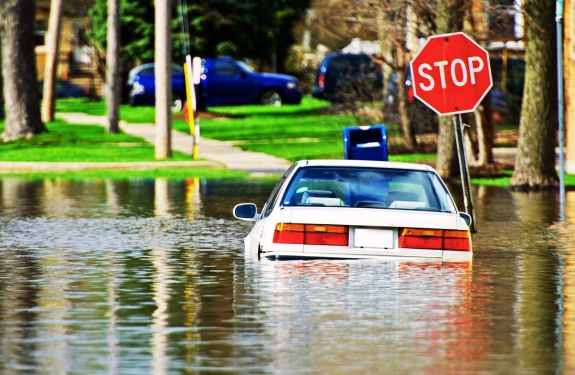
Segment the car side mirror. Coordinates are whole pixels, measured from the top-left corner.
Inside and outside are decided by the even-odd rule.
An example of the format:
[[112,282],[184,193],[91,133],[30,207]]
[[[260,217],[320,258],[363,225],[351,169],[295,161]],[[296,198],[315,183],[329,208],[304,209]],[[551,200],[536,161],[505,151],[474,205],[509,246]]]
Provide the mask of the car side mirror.
[[236,205],[233,210],[233,214],[235,218],[242,220],[249,221],[254,221],[259,220],[260,216],[257,212],[257,206],[252,203],[242,203]]
[[459,216],[464,219],[464,220],[468,226],[471,226],[472,220],[472,216],[465,212],[459,212]]

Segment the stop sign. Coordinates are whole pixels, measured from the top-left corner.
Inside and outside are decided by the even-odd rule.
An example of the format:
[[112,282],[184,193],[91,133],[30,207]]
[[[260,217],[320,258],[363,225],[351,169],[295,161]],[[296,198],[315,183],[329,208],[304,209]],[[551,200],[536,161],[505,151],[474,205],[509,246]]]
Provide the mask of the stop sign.
[[492,82],[488,52],[463,33],[444,34],[430,37],[422,48],[411,62],[411,70],[414,95],[440,115],[446,115],[474,111],[483,98],[492,86]]

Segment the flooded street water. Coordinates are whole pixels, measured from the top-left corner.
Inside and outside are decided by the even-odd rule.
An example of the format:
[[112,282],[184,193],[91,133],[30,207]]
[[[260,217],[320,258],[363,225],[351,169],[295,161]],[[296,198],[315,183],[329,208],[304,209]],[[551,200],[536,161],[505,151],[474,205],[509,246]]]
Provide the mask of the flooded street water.
[[[250,201],[261,207],[274,182],[188,180],[80,181],[0,179],[0,368],[2,373],[84,374],[245,373],[367,374],[392,373],[548,374],[575,373],[575,192],[567,192],[567,223],[558,223],[558,199],[555,193],[514,193],[502,188],[473,187],[479,233],[474,236],[475,257],[472,264],[370,261],[269,261],[258,263],[243,258],[243,239],[252,224],[232,219],[231,210],[235,203]],[[451,192],[460,194],[457,185]]]

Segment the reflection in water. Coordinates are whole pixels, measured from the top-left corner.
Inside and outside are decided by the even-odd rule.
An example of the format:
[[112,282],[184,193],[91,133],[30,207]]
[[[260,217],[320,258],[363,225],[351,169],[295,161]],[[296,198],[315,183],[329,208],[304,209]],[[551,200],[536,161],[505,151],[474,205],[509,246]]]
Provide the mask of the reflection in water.
[[575,191],[566,191],[566,222],[558,224],[558,230],[559,232],[558,241],[563,250],[561,260],[563,264],[561,279],[562,305],[558,306],[562,309],[562,315],[559,321],[562,338],[561,347],[562,352],[563,369],[565,373],[575,373],[575,244],[574,240],[575,226]]
[[156,217],[167,218],[171,217],[170,209],[169,190],[169,180],[165,178],[156,178],[154,181],[154,214]]
[[187,180],[69,181],[56,179],[29,181],[13,178],[0,180],[0,368],[2,373],[201,373],[217,371],[251,373],[497,373],[550,373],[575,371],[575,304],[574,191],[567,194],[567,224],[557,223],[557,203],[555,193],[520,194],[492,187],[473,187],[479,232],[474,237],[474,264],[404,263],[373,261],[319,261],[253,262],[242,259],[243,238],[252,224],[233,220],[230,209],[238,202],[253,201],[261,208],[273,182]]
[[[251,306],[244,301],[257,297],[264,310],[257,316],[265,330],[266,342],[261,347],[271,351],[272,366],[281,373],[307,371],[314,373],[428,373],[457,372],[463,368],[481,370],[488,343],[489,320],[481,317],[484,312],[484,306],[471,298],[472,273],[471,264],[404,263],[369,261],[288,261],[284,262],[265,262],[260,265],[246,264],[245,278],[257,282],[249,292],[236,297],[236,311],[248,321],[252,319]],[[256,343],[263,333],[255,331],[252,337],[241,336],[241,341]],[[426,360],[416,361],[417,356]]]
[[167,353],[168,343],[168,319],[169,315],[168,311],[170,296],[170,291],[169,286],[171,275],[171,271],[167,261],[167,254],[166,250],[158,249],[153,249],[151,255],[152,263],[155,269],[155,273],[153,277],[153,282],[154,300],[156,307],[152,315],[153,318],[152,329],[153,334],[152,339],[152,364],[151,366],[153,374],[163,374],[167,373],[168,363]]
[[64,374],[69,372],[69,360],[71,353],[67,339],[68,329],[68,318],[72,306],[68,296],[71,280],[71,268],[68,262],[69,258],[65,251],[48,254],[41,258],[40,266],[43,271],[45,280],[40,289],[36,303],[38,307],[38,317],[37,338],[39,346],[39,351],[49,353],[48,355],[40,357],[40,367],[42,371],[52,374]]
[[119,296],[118,292],[120,285],[120,275],[118,261],[116,254],[110,250],[107,254],[110,264],[107,285],[108,301],[107,299],[108,310],[106,314],[108,321],[107,338],[108,336],[108,350],[109,352],[107,361],[108,365],[107,370],[108,374],[115,374],[119,373],[119,362],[120,336],[118,326],[119,324],[118,311],[120,307]]
[[192,220],[196,218],[197,211],[201,201],[200,188],[200,179],[196,177],[192,178],[188,178],[185,185],[186,189],[185,200],[187,210],[187,214],[188,218]]

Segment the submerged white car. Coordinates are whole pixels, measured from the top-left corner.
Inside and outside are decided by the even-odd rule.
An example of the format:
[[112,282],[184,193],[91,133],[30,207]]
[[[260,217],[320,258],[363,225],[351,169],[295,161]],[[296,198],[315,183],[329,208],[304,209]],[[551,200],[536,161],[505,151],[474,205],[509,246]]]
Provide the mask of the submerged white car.
[[310,160],[296,162],[278,182],[260,213],[254,203],[243,203],[235,206],[233,212],[235,217],[242,220],[255,221],[254,227],[244,240],[246,254],[254,257],[275,259],[294,258],[378,258],[410,259],[418,258],[457,262],[472,260],[472,246],[469,226],[472,220],[468,214],[459,212],[447,188],[432,167],[417,164],[351,160]]

